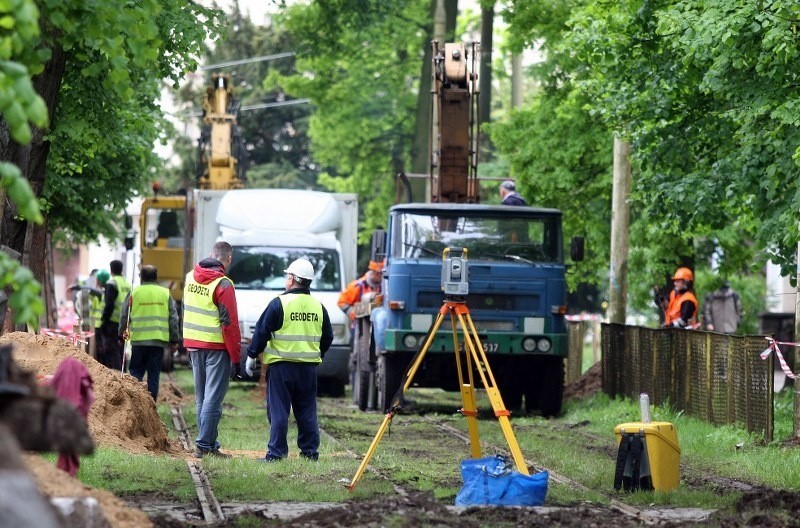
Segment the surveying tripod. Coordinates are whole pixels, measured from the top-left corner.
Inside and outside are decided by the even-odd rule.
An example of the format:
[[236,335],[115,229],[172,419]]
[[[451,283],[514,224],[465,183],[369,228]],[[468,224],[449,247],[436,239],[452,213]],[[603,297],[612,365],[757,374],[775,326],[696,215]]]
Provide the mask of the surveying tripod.
[[[405,382],[393,397],[382,423],[356,473],[347,487],[352,492],[363,474],[387,428],[401,406],[402,396],[411,385],[415,375],[422,363],[446,315],[450,315],[456,366],[463,405],[459,412],[467,418],[467,427],[470,440],[470,453],[472,458],[480,458],[481,454],[473,376],[473,364],[479,374],[519,472],[525,475],[529,473],[509,420],[510,413],[505,407],[484,350],[466,304],[465,296],[468,290],[466,263],[468,249],[462,248],[459,256],[451,257],[452,248],[446,248],[443,253],[443,268],[442,279],[445,300],[421,348],[414,357],[405,375]],[[458,328],[462,331],[465,344],[463,370]],[[464,382],[464,369],[467,374],[467,383]]]

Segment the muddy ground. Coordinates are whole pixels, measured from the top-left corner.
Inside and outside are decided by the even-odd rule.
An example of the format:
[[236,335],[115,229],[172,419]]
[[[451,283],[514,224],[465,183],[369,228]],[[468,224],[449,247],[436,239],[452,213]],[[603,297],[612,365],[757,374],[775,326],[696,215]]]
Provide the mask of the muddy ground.
[[[666,528],[695,526],[729,528],[740,527],[800,527],[800,498],[797,493],[762,489],[744,495],[733,511],[717,511],[700,521],[688,521],[677,518],[687,514],[697,516],[698,512],[664,509],[644,509],[641,517],[630,516],[615,509],[588,504],[568,507],[548,506],[527,508],[519,507],[482,507],[460,508],[443,504],[427,494],[398,495],[360,502],[353,501],[337,506],[319,505],[318,509],[287,518],[288,506],[280,505],[287,510],[272,509],[260,510],[237,507],[235,512],[226,512],[226,521],[215,526],[279,526],[292,528],[403,527],[503,528],[520,527],[572,527],[576,528],[657,526]],[[155,513],[150,518],[155,527],[174,528],[185,526],[206,526],[203,522],[179,521],[167,515]],[[232,509],[231,505],[223,505],[223,510]]]
[[[680,520],[685,511],[644,509],[641,517],[635,517],[612,508],[588,504],[562,506],[549,504],[538,508],[458,508],[438,501],[428,494],[397,495],[365,501],[352,501],[342,504],[221,504],[227,520],[217,526],[349,527],[418,526],[443,527],[545,527],[642,526],[647,525],[736,527],[741,526],[800,527],[800,494],[756,487],[703,475],[685,475],[689,479],[713,481],[712,489],[721,494],[746,491],[733,510],[713,512],[702,522]],[[153,402],[143,385],[131,377],[110,372],[86,354],[80,354],[64,340],[21,333],[14,333],[0,337],[0,342],[12,342],[16,348],[15,358],[21,366],[35,371],[43,380],[54,372],[61,359],[72,354],[85,363],[93,378],[98,398],[88,418],[90,430],[98,445],[111,445],[134,452],[156,452],[186,457],[180,446],[170,444],[165,425],[161,422]],[[138,527],[151,525],[159,527],[206,526],[200,519],[192,520],[191,516],[178,519],[159,508],[165,503],[159,496],[117,497],[106,491],[89,488],[32,453],[23,458],[38,482],[40,490],[45,496],[95,497],[111,527]],[[600,387],[599,364],[565,389],[565,398],[579,398],[594,394]],[[160,393],[160,400],[180,397],[167,388]],[[197,504],[183,505],[186,511],[196,510]],[[180,510],[180,505],[166,505]],[[688,518],[704,518],[695,514]]]

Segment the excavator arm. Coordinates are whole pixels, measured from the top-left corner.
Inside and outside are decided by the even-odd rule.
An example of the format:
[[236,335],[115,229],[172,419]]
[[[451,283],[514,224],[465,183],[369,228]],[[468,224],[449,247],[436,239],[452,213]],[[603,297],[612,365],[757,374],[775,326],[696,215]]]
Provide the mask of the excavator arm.
[[477,166],[477,156],[478,74],[478,44],[446,43],[441,50],[438,41],[433,41],[433,76],[432,85],[434,110],[432,114],[434,121],[432,128],[431,165],[431,202],[468,203],[478,203]]

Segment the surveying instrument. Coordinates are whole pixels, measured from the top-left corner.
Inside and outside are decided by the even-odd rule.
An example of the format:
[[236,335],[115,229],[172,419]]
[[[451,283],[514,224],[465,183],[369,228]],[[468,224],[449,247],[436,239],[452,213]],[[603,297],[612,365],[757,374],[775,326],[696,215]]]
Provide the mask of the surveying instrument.
[[[509,421],[510,412],[505,408],[500,393],[466,303],[469,288],[468,279],[468,248],[447,248],[443,250],[442,280],[441,284],[445,299],[436,319],[429,330],[423,345],[413,358],[404,376],[404,383],[393,397],[378,431],[352,480],[346,487],[352,491],[363,474],[387,428],[401,406],[403,395],[409,387],[440,327],[446,316],[450,316],[456,365],[463,406],[459,411],[467,420],[471,458],[480,458],[481,454],[474,387],[473,370],[478,372],[501,428],[518,471],[522,474],[530,475]],[[459,338],[459,328],[462,333],[464,342],[463,353]]]

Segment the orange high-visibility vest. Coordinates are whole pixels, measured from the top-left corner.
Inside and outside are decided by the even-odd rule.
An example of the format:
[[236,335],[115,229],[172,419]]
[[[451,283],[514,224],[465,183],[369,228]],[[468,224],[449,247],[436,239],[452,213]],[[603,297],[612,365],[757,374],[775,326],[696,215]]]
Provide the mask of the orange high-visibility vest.
[[681,317],[681,306],[684,301],[691,301],[694,305],[694,311],[692,316],[688,322],[687,320],[687,325],[692,325],[696,323],[699,304],[693,292],[687,290],[682,293],[678,294],[673,290],[670,294],[669,301],[665,316],[666,317],[665,322],[666,326],[671,326],[671,323]]

